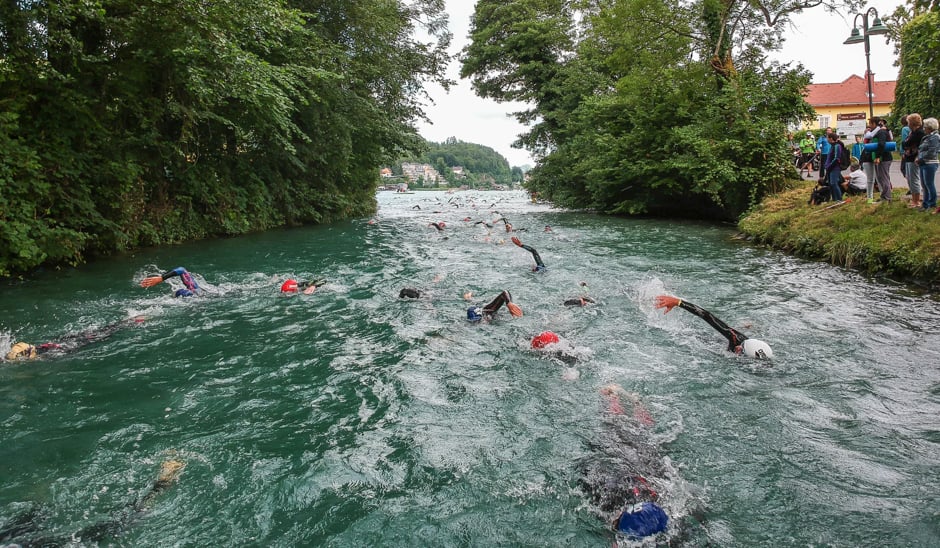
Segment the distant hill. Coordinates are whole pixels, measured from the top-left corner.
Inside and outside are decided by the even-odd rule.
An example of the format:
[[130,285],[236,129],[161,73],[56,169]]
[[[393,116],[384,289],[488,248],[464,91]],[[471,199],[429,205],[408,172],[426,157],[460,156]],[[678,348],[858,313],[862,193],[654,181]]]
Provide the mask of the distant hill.
[[399,174],[402,162],[426,163],[434,167],[452,184],[461,184],[460,180],[454,175],[451,168],[458,166],[463,167],[467,182],[472,186],[487,186],[491,184],[509,185],[514,182],[521,182],[524,171],[519,167],[510,168],[508,160],[492,148],[479,144],[460,141],[452,136],[441,143],[427,141],[427,151],[419,157],[402,158],[392,169],[394,173]]

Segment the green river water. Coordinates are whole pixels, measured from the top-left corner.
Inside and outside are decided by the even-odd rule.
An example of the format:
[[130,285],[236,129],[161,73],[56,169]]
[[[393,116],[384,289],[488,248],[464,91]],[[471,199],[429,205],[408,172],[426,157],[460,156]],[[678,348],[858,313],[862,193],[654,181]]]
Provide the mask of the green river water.
[[[43,537],[83,546],[78,530],[115,518],[125,526],[101,545],[135,546],[590,546],[670,544],[680,546],[940,546],[940,308],[936,300],[889,281],[879,281],[824,264],[802,261],[737,240],[731,228],[705,224],[609,218],[530,204],[522,192],[381,194],[374,224],[368,219],[148,250],[63,271],[44,272],[0,287],[0,345],[5,353],[13,341],[40,343],[137,315],[148,320],[63,356],[0,363],[0,527],[31,516],[22,533],[3,542],[27,544]],[[610,418],[598,389],[612,382],[638,394],[654,420],[647,437],[660,454],[664,474],[653,478],[670,519],[668,532],[640,543],[616,538],[579,484],[585,466],[610,439]],[[680,296],[774,347],[771,363],[735,357],[707,323],[678,308],[665,316],[651,304],[660,292]],[[463,293],[472,290],[476,304],[489,301],[506,288],[526,315],[512,319],[504,309],[491,324],[468,324]],[[186,266],[207,289],[203,298],[173,299],[173,282],[143,290],[140,279],[178,266]],[[147,511],[122,521],[121,509],[143,496],[168,457],[187,463],[178,481],[155,498]],[[504,231],[460,220],[492,220],[502,214],[550,268],[534,274],[532,255],[508,242]],[[529,339],[546,328],[558,333],[572,361],[531,350]],[[280,295],[281,281],[323,276],[330,282],[312,295]],[[583,280],[597,305],[566,309],[561,302],[579,294]],[[408,285],[427,292],[421,300],[400,300],[397,292]],[[427,226],[434,220],[448,223],[443,233]]]

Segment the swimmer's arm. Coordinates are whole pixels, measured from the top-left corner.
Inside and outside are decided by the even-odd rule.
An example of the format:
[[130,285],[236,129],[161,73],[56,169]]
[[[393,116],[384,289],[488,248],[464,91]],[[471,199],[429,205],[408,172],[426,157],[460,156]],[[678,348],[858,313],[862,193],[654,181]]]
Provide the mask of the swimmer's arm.
[[741,344],[746,337],[742,334],[729,326],[709,312],[693,304],[680,300],[678,306],[703,319],[729,341],[729,350],[734,350],[735,347]]

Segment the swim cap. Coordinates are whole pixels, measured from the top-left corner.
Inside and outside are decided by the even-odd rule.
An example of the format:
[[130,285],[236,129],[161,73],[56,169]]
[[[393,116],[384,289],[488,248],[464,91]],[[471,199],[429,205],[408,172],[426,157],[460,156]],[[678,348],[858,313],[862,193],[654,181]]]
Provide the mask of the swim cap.
[[21,357],[32,359],[36,357],[38,353],[35,347],[24,342],[20,342],[12,345],[10,350],[5,357],[6,360],[14,360]]
[[550,331],[545,331],[534,337],[531,341],[531,348],[540,349],[550,344],[555,344],[559,342],[559,337],[554,333]]
[[282,285],[280,291],[286,293],[292,293],[298,291],[298,285],[297,281],[292,279],[287,279]]
[[473,322],[480,322],[483,318],[482,309],[478,307],[471,307],[467,309],[467,320]]
[[765,342],[755,339],[746,339],[742,345],[742,352],[749,357],[763,359],[770,359],[774,356],[771,347]]
[[399,298],[410,298],[415,299],[420,298],[421,294],[419,290],[412,288],[403,288],[399,294]]
[[195,295],[196,294],[192,291],[184,288],[185,289],[180,289],[175,292],[174,295],[176,297],[190,297]]
[[636,539],[653,535],[665,531],[668,521],[668,517],[662,508],[653,502],[644,502],[632,506],[624,510],[617,521],[617,530],[631,538]]

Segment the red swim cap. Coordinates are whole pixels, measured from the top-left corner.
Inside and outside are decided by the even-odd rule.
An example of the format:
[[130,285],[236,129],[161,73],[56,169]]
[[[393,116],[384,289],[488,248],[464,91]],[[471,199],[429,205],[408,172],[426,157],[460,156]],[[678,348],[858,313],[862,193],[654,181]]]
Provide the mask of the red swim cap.
[[297,281],[292,279],[288,279],[282,284],[281,288],[281,292],[290,293],[298,291],[298,286]]
[[559,337],[554,333],[550,331],[545,331],[534,337],[531,342],[531,347],[536,349],[540,349],[550,344],[555,344],[559,342]]

